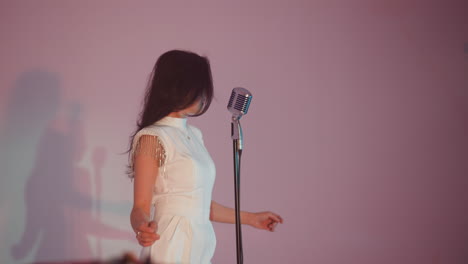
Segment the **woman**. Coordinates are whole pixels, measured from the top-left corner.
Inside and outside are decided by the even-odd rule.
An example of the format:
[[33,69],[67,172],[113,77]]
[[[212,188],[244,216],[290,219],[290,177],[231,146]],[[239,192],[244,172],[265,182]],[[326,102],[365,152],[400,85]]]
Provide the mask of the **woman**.
[[[153,263],[209,263],[214,253],[216,240],[211,221],[227,223],[235,223],[235,211],[211,200],[211,195],[215,177],[215,169],[214,164],[204,145],[201,130],[186,123],[187,117],[203,115],[209,107],[213,96],[213,88],[210,65],[208,59],[191,52],[176,50],[172,50],[161,55],[155,64],[145,97],[143,110],[135,133],[131,138],[131,145],[129,151],[129,176],[134,179],[134,205],[130,216],[131,224],[139,244],[145,247],[142,251],[141,258],[150,257]],[[274,231],[276,224],[283,221],[279,215],[271,212],[254,213],[241,211],[241,222],[260,229]]]

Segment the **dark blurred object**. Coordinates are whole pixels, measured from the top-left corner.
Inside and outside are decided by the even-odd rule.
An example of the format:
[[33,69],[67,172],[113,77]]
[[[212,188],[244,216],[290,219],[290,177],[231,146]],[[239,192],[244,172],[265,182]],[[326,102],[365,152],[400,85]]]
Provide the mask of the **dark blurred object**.
[[122,257],[119,258],[105,263],[112,264],[151,264],[151,262],[149,258],[145,259],[147,260],[143,262],[138,260],[138,258],[131,252],[125,252]]
[[32,264],[152,264],[152,263],[148,257],[145,261],[139,261],[137,257],[131,252],[125,252],[121,257],[109,260],[110,261],[76,261],[54,262],[36,262]]

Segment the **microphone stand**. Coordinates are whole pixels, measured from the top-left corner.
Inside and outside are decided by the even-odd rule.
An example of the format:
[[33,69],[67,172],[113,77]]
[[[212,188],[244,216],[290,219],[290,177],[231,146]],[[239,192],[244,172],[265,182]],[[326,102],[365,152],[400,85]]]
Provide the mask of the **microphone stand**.
[[240,164],[243,145],[243,138],[242,129],[240,123],[240,117],[234,116],[233,115],[231,125],[231,135],[233,142],[234,171],[235,200],[235,211],[236,233],[237,262],[239,264],[243,264],[242,236],[241,230],[240,207]]

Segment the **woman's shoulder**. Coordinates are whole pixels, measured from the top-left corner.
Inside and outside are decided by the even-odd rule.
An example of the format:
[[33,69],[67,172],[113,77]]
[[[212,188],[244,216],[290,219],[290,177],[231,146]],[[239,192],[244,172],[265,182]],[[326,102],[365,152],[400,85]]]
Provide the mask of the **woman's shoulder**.
[[136,134],[137,135],[158,135],[161,131],[158,127],[154,126],[148,126],[139,130]]
[[134,139],[135,142],[139,140],[140,137],[145,135],[149,136],[153,136],[157,137],[163,142],[167,145],[166,134],[163,127],[154,125],[150,125],[141,129],[135,134]]

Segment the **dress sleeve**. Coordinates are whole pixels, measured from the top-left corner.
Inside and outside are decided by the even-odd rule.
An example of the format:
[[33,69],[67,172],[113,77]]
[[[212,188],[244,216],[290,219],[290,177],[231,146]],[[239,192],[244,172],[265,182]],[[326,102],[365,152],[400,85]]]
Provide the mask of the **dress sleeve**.
[[136,140],[131,152],[129,160],[130,166],[130,174],[133,178],[135,171],[134,165],[137,158],[144,156],[149,157],[155,161],[151,165],[157,168],[162,167],[166,160],[166,152],[163,144],[157,135],[146,135],[146,134],[138,137]]

